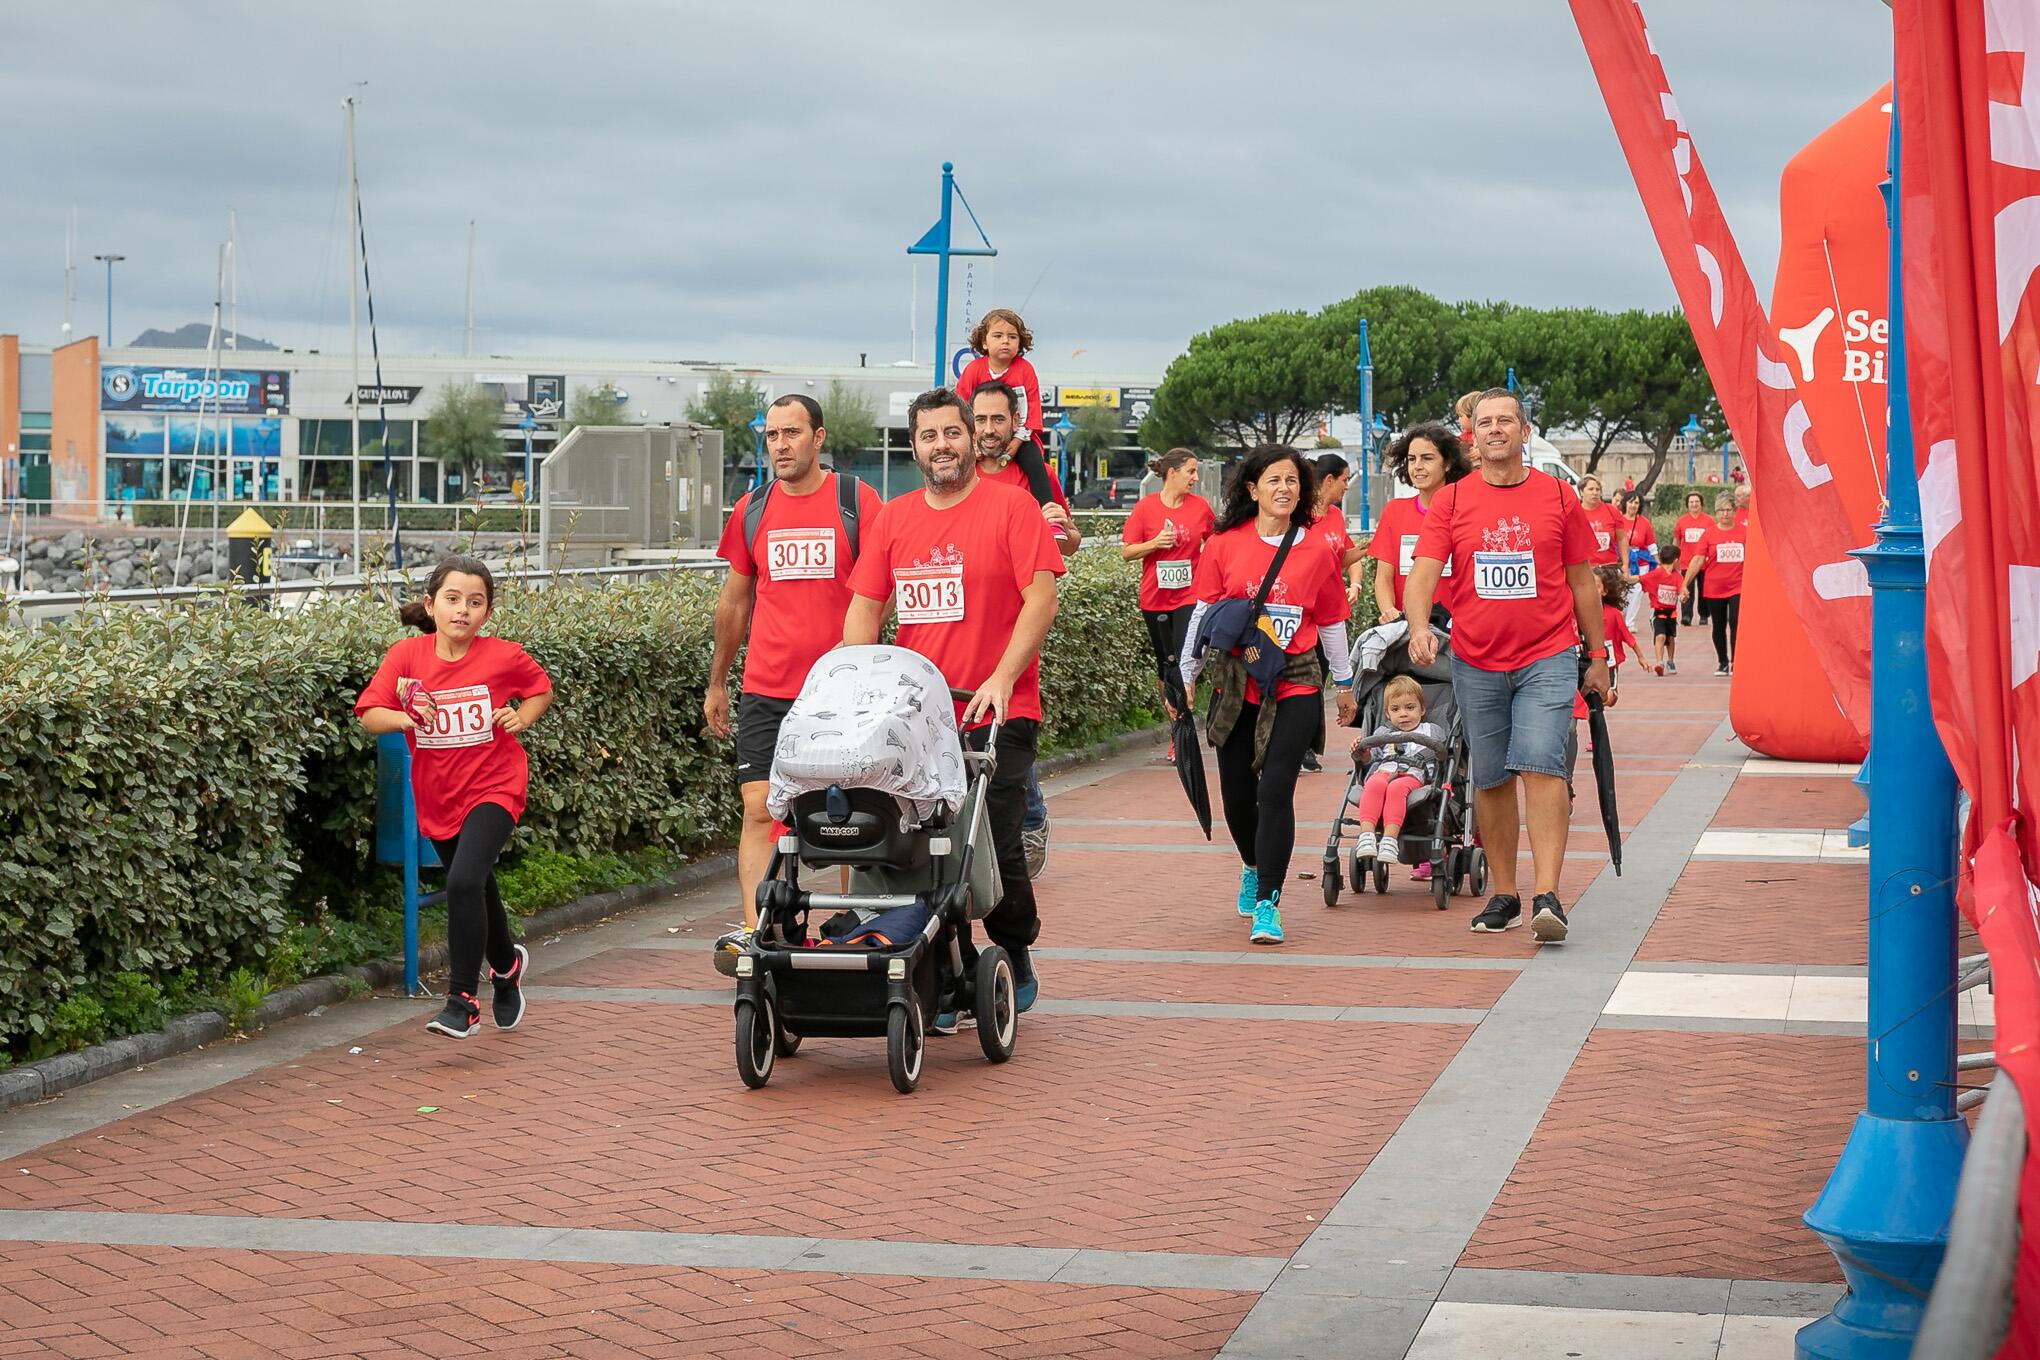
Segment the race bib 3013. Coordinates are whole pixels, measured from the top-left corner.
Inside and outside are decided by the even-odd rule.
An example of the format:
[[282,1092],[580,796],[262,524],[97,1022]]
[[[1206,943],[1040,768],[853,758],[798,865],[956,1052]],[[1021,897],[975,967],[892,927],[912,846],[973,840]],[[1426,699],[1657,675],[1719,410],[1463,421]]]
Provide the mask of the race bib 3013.
[[805,579],[834,579],[836,572],[836,532],[829,528],[794,528],[769,531],[766,536],[764,567],[769,578],[775,581]]
[[966,613],[962,564],[896,569],[894,579],[897,617],[901,624],[926,624],[961,621]]
[[458,748],[479,745],[493,740],[495,736],[490,691],[486,685],[479,684],[434,691],[430,694],[436,710],[431,730],[419,729],[415,736],[418,747],[426,749]]

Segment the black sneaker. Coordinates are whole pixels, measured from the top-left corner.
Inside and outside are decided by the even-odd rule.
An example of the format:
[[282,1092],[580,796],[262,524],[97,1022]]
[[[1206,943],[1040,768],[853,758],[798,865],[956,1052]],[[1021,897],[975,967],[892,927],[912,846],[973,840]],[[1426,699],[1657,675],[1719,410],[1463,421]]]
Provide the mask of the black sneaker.
[[525,1007],[521,986],[528,961],[528,950],[521,944],[513,946],[515,956],[511,969],[505,974],[490,968],[490,977],[493,987],[492,1015],[496,1027],[502,1030],[513,1030],[521,1020]]
[[1303,772],[1321,772],[1322,766],[1318,755],[1313,751],[1306,751],[1303,757],[1302,768]]
[[479,1007],[474,997],[466,993],[450,994],[441,1012],[426,1025],[428,1031],[458,1039],[465,1039],[479,1027]]
[[1497,933],[1521,925],[1521,908],[1519,899],[1512,895],[1494,895],[1486,906],[1472,921],[1471,930],[1476,933]]
[[1569,926],[1566,914],[1555,893],[1537,894],[1533,899],[1532,933],[1539,942],[1561,942],[1568,936]]

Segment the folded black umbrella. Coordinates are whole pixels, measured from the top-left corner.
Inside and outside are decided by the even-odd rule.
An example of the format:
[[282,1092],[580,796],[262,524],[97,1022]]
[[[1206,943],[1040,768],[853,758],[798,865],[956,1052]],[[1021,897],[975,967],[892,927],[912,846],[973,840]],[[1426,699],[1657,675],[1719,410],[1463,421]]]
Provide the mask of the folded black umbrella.
[[1599,695],[1591,692],[1585,695],[1592,748],[1592,761],[1600,809],[1615,872],[1620,876],[1622,867],[1622,843],[1616,791],[1614,757],[1610,746],[1605,711]]
[[1172,721],[1171,730],[1176,770],[1181,784],[1207,840],[1211,839],[1212,817],[1204,764],[1196,729],[1195,719],[1187,704],[1178,704],[1178,717]]

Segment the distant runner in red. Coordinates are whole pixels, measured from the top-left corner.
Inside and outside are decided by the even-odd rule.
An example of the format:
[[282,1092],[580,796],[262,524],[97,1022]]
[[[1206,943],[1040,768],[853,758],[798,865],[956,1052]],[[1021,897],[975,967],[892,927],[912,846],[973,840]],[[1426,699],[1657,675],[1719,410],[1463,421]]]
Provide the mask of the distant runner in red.
[[1603,500],[1603,484],[1598,476],[1589,473],[1580,483],[1579,495],[1581,508],[1593,537],[1592,566],[1626,563],[1626,522],[1615,506]]
[[[1528,425],[1519,396],[1499,387],[1480,395],[1473,412],[1477,472],[1438,492],[1422,532],[1404,599],[1408,616],[1426,619],[1444,564],[1451,562],[1458,580],[1451,636],[1453,685],[1468,739],[1475,811],[1495,893],[1471,924],[1475,932],[1501,931],[1520,924],[1522,908],[1516,889],[1518,830],[1527,819],[1534,867],[1533,932],[1541,943],[1564,940],[1570,925],[1557,893],[1569,821],[1567,741],[1574,696],[1582,687],[1607,699],[1611,688],[1599,587],[1590,564],[1596,541],[1572,489],[1524,464]],[[1439,636],[1420,626],[1410,631],[1409,658],[1419,667],[1435,663]],[[1578,643],[1584,637],[1589,665],[1580,677]],[[1527,814],[1519,811],[1515,786],[1522,783]]]
[[[1699,569],[1696,564],[1700,556],[1700,540],[1714,524],[1713,517],[1706,512],[1703,494],[1689,491],[1685,499],[1685,510],[1676,522],[1674,530],[1681,555],[1679,569],[1689,583]],[[1681,622],[1689,626],[1693,621],[1693,595],[1685,596],[1681,612]],[[1704,595],[1701,601],[1701,618],[1706,618]]]
[[968,404],[980,383],[998,379],[1014,389],[1017,399],[1017,425],[1038,446],[1045,449],[1042,390],[1038,374],[1025,356],[1034,346],[1034,336],[1015,310],[994,307],[973,328],[967,341],[978,354],[965,368],[956,383],[956,395]]
[[[1305,757],[1322,717],[1321,685],[1327,669],[1337,688],[1338,721],[1350,725],[1356,712],[1346,623],[1350,612],[1340,563],[1311,529],[1315,471],[1309,461],[1287,445],[1263,445],[1249,452],[1235,472],[1222,511],[1195,574],[1196,606],[1182,669],[1187,694],[1202,668],[1212,670],[1215,699],[1207,731],[1216,749],[1225,821],[1243,865],[1236,909],[1251,918],[1250,941],[1278,945],[1284,939],[1278,908],[1295,839],[1295,787]],[[1254,598],[1287,539],[1290,544],[1259,611],[1261,628],[1285,653],[1284,669],[1271,696],[1248,675],[1240,656],[1197,651],[1200,620],[1216,604]],[[1316,660],[1322,642],[1325,666]]]
[[514,943],[493,870],[525,806],[529,764],[518,738],[548,710],[553,697],[547,673],[513,641],[479,634],[493,610],[496,587],[488,567],[473,557],[453,555],[441,560],[427,578],[424,598],[403,605],[402,620],[423,634],[394,643],[353,707],[365,730],[376,735],[402,731],[411,750],[414,804],[419,831],[431,841],[447,869],[449,987],[446,1004],[426,1029],[452,1038],[465,1038],[479,1027],[478,978],[485,955],[493,985],[492,1015],[498,1029],[514,1029],[525,1012],[521,987],[529,957],[525,946]]
[[1708,608],[1718,663],[1716,677],[1731,675],[1739,620],[1739,605],[1748,530],[1736,522],[1735,500],[1731,493],[1724,491],[1716,497],[1714,523],[1701,537],[1696,563],[1701,569],[1699,576],[1689,577],[1684,591],[1689,595],[1697,586],[1703,593]]
[[[1310,533],[1326,546],[1338,563],[1350,610],[1358,601],[1365,585],[1365,551],[1356,544],[1349,531],[1344,504],[1351,468],[1343,453],[1328,452],[1317,455],[1312,463],[1317,480]],[[1311,749],[1306,753],[1302,770],[1314,773],[1322,771],[1321,757],[1326,748],[1327,734],[1321,707],[1318,726]]]
[[[1408,428],[1389,446],[1385,463],[1396,479],[1416,489],[1415,497],[1394,497],[1383,507],[1367,546],[1367,554],[1377,562],[1373,588],[1380,621],[1386,623],[1401,618],[1406,583],[1414,563],[1414,553],[1431,504],[1438,490],[1464,477],[1472,468],[1466,445],[1446,424],[1428,421]],[[1447,563],[1435,600],[1450,613],[1453,578]]]
[[1753,489],[1748,482],[1739,482],[1733,490],[1736,526],[1748,528],[1753,502]]
[[1162,480],[1162,489],[1138,500],[1123,523],[1120,554],[1124,560],[1139,562],[1141,571],[1138,599],[1157,664],[1157,685],[1170,719],[1177,717],[1183,706],[1180,657],[1194,603],[1193,576],[1215,519],[1210,505],[1194,491],[1201,470],[1196,454],[1187,448],[1175,448],[1160,457],[1153,467]]
[[[988,796],[988,817],[1004,894],[983,922],[988,938],[1007,950],[1013,961],[1017,1009],[1028,1010],[1039,992],[1029,948],[1039,934],[1039,920],[1021,834],[1040,721],[1039,651],[1056,611],[1056,579],[1066,568],[1042,513],[1029,496],[1015,488],[985,481],[978,473],[971,413],[963,401],[944,388],[917,396],[908,409],[909,435],[927,486],[889,500],[873,525],[849,582],[854,595],[842,626],[845,645],[877,643],[888,599],[894,603],[898,621],[897,644],[926,656],[954,688],[976,691],[958,713],[966,744],[982,750],[993,718],[997,720],[997,761]],[[938,1032],[954,1032],[957,1016],[937,1016]]]
[[1641,579],[1640,586],[1651,614],[1655,669],[1660,674],[1676,674],[1676,639],[1678,627],[1678,606],[1685,581],[1678,569],[1680,551],[1676,543],[1666,542],[1658,548],[1658,566]]
[[[849,574],[864,532],[876,519],[883,502],[872,486],[826,469],[819,463],[827,439],[820,404],[804,394],[785,394],[766,411],[764,440],[774,479],[739,498],[726,523],[717,552],[729,565],[714,617],[714,639],[702,715],[708,732],[722,741],[731,738],[729,677],[739,646],[745,647],[742,696],[736,729],[735,765],[744,812],[737,858],[743,928],[718,941],[717,968],[730,970],[756,917],[755,895],[773,854],[772,820],[764,804],[780,727],[815,660],[834,645],[836,624],[850,603]],[[752,503],[762,498],[762,513],[751,516]]]

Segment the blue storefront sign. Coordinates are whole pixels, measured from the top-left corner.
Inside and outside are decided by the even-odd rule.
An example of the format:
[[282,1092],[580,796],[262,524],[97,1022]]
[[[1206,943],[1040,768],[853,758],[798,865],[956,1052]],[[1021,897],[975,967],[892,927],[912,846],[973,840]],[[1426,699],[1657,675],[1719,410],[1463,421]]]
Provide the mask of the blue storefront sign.
[[232,414],[281,414],[288,409],[289,374],[282,370],[216,370],[139,366],[109,366],[102,370],[102,411],[172,411]]

